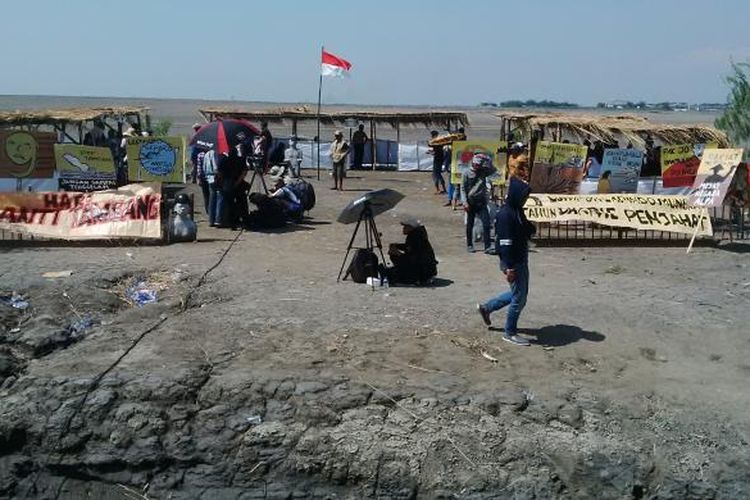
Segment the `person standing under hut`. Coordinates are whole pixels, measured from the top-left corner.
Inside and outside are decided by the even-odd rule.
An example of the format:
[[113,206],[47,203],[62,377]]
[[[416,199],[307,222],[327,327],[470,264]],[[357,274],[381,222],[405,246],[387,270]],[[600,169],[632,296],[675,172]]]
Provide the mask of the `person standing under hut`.
[[529,241],[536,231],[535,227],[526,217],[523,208],[530,194],[529,185],[516,176],[509,179],[508,192],[505,203],[496,216],[496,242],[500,263],[500,268],[510,286],[510,290],[506,291],[484,303],[477,305],[478,312],[487,326],[491,325],[490,313],[508,306],[503,340],[521,346],[529,346],[530,342],[519,335],[517,326],[520,315],[526,304],[529,284],[529,269],[528,265]]
[[351,167],[353,169],[362,169],[362,166],[365,148],[368,138],[364,130],[364,125],[359,123],[358,129],[352,134],[353,157]]
[[343,180],[345,176],[345,168],[346,158],[349,152],[349,145],[343,138],[343,133],[339,130],[334,131],[334,140],[331,145],[331,150],[330,152],[332,163],[334,186],[330,189],[343,191]]
[[[445,156],[444,145],[432,145],[430,150],[433,157],[432,174],[432,179],[436,190],[435,194],[446,194],[446,186],[442,174],[443,165]],[[435,140],[438,136],[438,132],[434,129],[431,133],[431,140]]]
[[473,230],[475,218],[479,217],[483,226],[483,232],[484,252],[489,254],[493,253],[491,246],[490,225],[488,206],[489,200],[489,190],[487,186],[487,177],[495,171],[490,165],[491,161],[487,155],[479,152],[473,155],[470,169],[462,175],[461,190],[462,198],[467,216],[466,227],[466,235],[467,251],[472,254],[475,250],[473,243]]

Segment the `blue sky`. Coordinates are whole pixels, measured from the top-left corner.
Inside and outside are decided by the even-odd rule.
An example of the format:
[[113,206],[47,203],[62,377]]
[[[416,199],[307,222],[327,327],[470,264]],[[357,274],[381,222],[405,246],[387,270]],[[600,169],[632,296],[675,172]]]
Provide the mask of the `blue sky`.
[[354,64],[352,78],[341,81],[327,79],[324,83],[325,102],[449,105],[513,99],[544,98],[589,104],[614,99],[724,101],[727,93],[723,80],[731,60],[750,60],[750,0],[654,0],[498,1],[456,0],[358,2],[350,1],[128,0],[26,1],[3,2],[0,26],[0,94],[31,94],[201,98],[282,101],[316,101],[320,44]]

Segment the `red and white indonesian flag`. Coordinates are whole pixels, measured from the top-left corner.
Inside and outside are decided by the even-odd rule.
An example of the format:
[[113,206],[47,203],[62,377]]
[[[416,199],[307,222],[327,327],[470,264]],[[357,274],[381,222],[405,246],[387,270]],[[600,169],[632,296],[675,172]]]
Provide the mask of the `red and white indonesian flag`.
[[323,50],[322,55],[321,74],[324,76],[331,76],[338,77],[347,76],[352,66],[348,61]]

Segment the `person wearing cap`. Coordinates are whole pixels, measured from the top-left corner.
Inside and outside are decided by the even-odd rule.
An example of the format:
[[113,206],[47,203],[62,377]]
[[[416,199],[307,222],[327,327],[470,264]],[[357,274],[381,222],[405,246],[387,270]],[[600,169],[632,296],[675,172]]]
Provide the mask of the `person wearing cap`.
[[516,345],[527,346],[531,343],[519,335],[517,326],[520,315],[526,304],[529,284],[529,269],[528,265],[529,241],[536,231],[535,226],[525,217],[524,206],[531,192],[528,183],[516,177],[511,177],[508,184],[508,192],[505,203],[498,212],[496,219],[496,246],[500,262],[500,268],[510,286],[510,290],[502,293],[483,304],[478,304],[477,309],[487,327],[491,325],[490,313],[508,306],[503,339]]
[[494,171],[491,165],[491,158],[482,152],[475,152],[471,162],[471,168],[462,175],[461,194],[467,216],[466,225],[466,235],[467,251],[472,254],[475,250],[473,244],[473,230],[475,218],[479,217],[483,226],[484,253],[492,254],[490,231],[490,224],[488,206],[490,194],[487,179]]
[[414,284],[421,285],[430,283],[437,274],[437,262],[425,228],[419,220],[410,216],[406,216],[399,220],[406,239],[403,244],[390,244],[388,253],[393,267],[381,269],[391,284]]
[[330,189],[343,191],[343,180],[345,176],[345,166],[346,158],[349,152],[349,145],[343,138],[343,133],[339,130],[334,131],[334,140],[331,145],[330,155],[332,162],[334,186]]

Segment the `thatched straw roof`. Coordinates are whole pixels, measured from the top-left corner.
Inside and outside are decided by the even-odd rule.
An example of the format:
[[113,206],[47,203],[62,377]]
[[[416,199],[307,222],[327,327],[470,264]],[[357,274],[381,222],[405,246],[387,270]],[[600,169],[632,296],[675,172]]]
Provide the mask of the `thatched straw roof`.
[[150,108],[142,107],[92,107],[90,108],[50,109],[44,110],[20,110],[8,112],[4,112],[0,111],[0,126],[41,125],[47,125],[65,123],[78,123],[97,119],[114,118],[122,116],[134,115],[145,113]]
[[[350,111],[321,112],[321,123],[330,125],[343,124],[350,120],[390,124],[394,128],[400,125],[415,125],[434,126],[446,128],[458,124],[466,127],[469,123],[466,113],[456,112],[437,111],[423,112],[394,112],[363,110],[354,110]],[[219,118],[235,118],[253,121],[266,121],[274,123],[301,121],[314,121],[318,119],[315,110],[305,106],[291,108],[282,108],[266,110],[242,110],[219,108],[206,108],[198,110],[207,120]]]
[[650,122],[646,117],[633,115],[602,115],[505,112],[495,115],[500,118],[508,120],[512,126],[533,129],[545,128],[549,132],[554,132],[559,128],[562,134],[571,135],[579,139],[599,140],[612,143],[620,136],[636,144],[643,144],[647,135],[665,144],[678,144],[716,142],[723,147],[729,144],[726,134],[710,126],[687,124],[662,124]]

